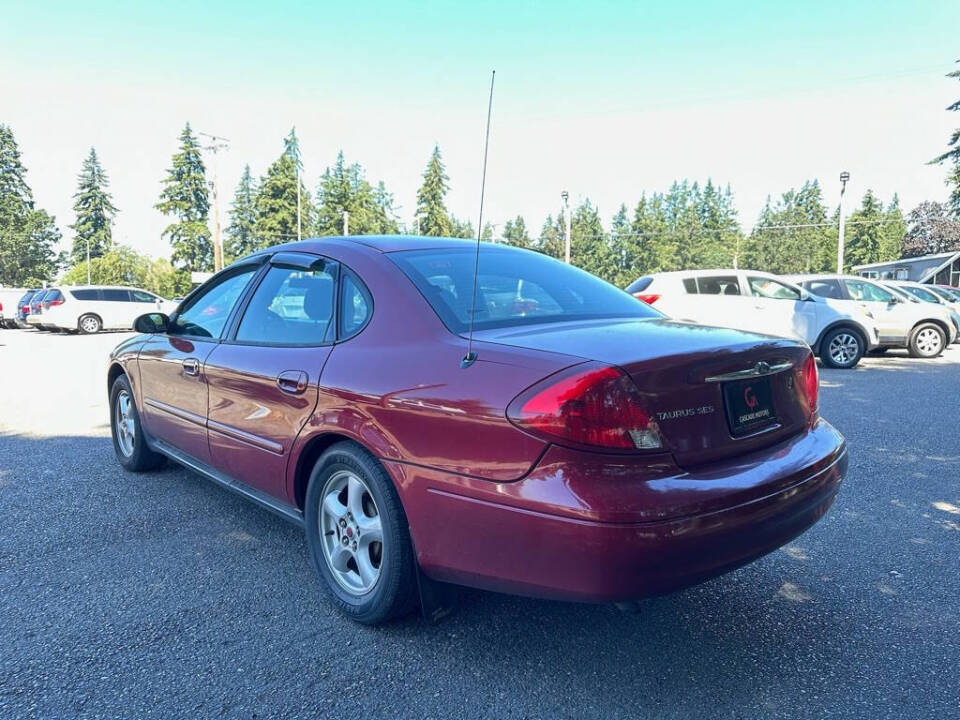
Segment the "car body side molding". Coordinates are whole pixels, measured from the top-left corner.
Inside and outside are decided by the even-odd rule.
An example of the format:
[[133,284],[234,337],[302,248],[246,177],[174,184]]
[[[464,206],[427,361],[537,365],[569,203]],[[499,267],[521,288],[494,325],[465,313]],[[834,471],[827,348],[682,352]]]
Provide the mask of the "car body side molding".
[[202,475],[211,481],[271,511],[301,528],[305,525],[302,511],[293,506],[278,500],[258,490],[238,481],[215,469],[193,458],[161,440],[144,435],[148,438],[148,445],[154,450],[159,452],[178,463]]

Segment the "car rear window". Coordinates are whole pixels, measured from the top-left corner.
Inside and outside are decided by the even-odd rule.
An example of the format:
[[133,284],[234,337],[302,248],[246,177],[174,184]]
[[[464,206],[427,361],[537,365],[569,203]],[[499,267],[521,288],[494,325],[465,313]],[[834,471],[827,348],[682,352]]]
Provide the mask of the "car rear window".
[[[475,329],[486,329],[551,322],[603,318],[645,318],[664,317],[659,312],[625,292],[584,271],[539,253],[509,248],[482,248],[479,258]],[[461,333],[467,331],[472,300],[475,250],[469,247],[438,250],[404,251],[388,254],[417,287],[451,331]]]
[[54,289],[47,293],[44,297],[44,302],[50,302],[63,299],[63,295],[59,289]]

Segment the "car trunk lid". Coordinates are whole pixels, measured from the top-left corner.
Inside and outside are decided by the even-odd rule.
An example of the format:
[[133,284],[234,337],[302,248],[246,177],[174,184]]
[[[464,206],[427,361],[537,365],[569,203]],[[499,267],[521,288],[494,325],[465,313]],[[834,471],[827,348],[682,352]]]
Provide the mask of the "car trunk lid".
[[810,422],[810,413],[804,402],[799,373],[811,350],[804,344],[791,340],[667,320],[608,320],[570,323],[557,323],[477,332],[477,340],[566,354],[613,365],[628,373],[641,393],[646,410],[656,421],[665,447],[671,451],[679,465],[688,467],[749,452],[780,441],[801,431]]

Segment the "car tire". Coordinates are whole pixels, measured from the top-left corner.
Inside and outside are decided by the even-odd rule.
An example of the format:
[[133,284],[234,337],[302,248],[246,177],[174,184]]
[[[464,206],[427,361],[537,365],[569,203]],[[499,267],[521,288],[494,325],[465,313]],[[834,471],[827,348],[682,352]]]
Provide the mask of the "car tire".
[[132,472],[143,472],[157,468],[164,463],[164,456],[150,449],[146,441],[131,387],[126,375],[119,375],[113,383],[110,394],[110,408],[111,431],[115,453],[118,460],[125,469]]
[[78,320],[78,330],[83,334],[96,334],[102,330],[102,321],[97,315],[91,314],[82,315]]
[[392,480],[378,461],[370,453],[351,442],[341,442],[329,448],[318,460],[311,473],[305,500],[305,532],[312,563],[339,609],[356,622],[373,625],[407,614],[416,607],[417,588],[415,559],[406,516]]
[[826,367],[838,369],[852,369],[858,364],[865,351],[865,341],[859,333],[847,327],[839,327],[828,331],[824,336],[820,345],[820,354],[821,360]]
[[947,337],[942,328],[933,323],[922,323],[915,328],[911,334],[908,346],[910,357],[927,359],[938,357],[945,349],[947,342]]

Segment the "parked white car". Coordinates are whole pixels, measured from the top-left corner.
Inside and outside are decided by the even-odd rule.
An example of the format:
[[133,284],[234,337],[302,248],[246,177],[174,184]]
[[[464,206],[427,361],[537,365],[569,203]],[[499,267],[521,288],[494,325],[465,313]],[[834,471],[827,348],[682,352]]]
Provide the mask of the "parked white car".
[[172,313],[177,305],[148,291],[137,288],[110,286],[77,286],[55,288],[44,296],[39,321],[43,328],[76,331],[86,334],[95,333],[107,329],[132,329],[134,320],[140,315],[151,312]]
[[907,348],[913,357],[926,358],[939,356],[948,345],[956,339],[957,331],[948,311],[934,304],[912,302],[901,295],[871,280],[852,276],[827,274],[791,276],[787,277],[807,291],[838,303],[861,307],[872,315],[879,334],[879,348]]
[[841,305],[812,294],[775,275],[758,271],[720,269],[661,273],[642,277],[629,286],[627,290],[673,318],[692,321],[700,324],[734,328],[784,337],[797,338],[808,343],[826,366],[837,368],[853,368],[864,354],[877,346],[879,336],[872,318],[862,309]]

